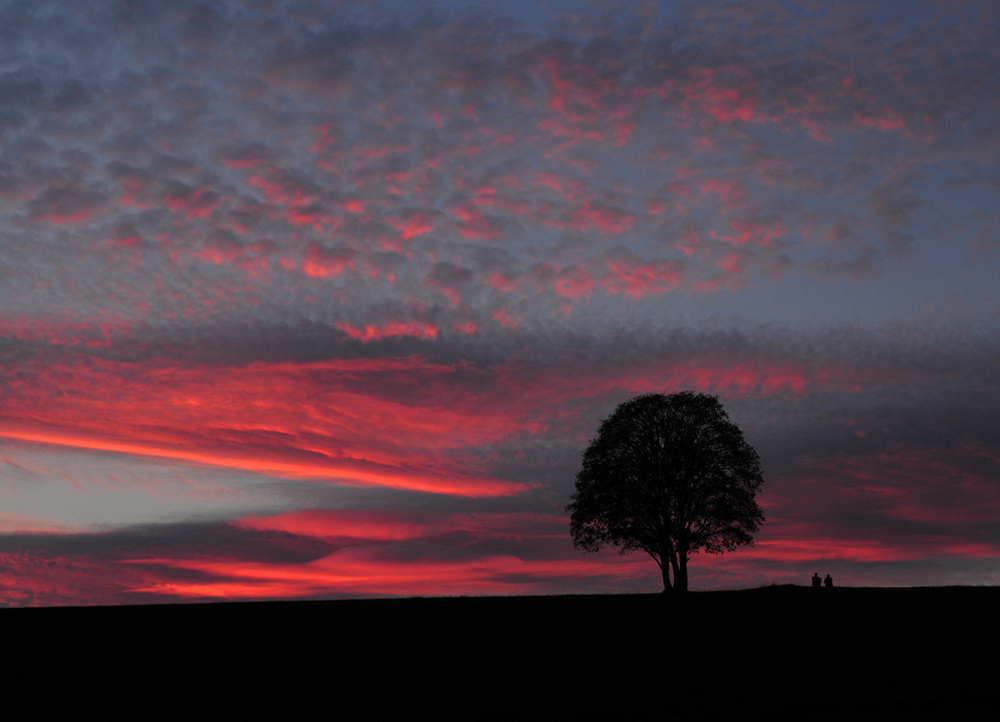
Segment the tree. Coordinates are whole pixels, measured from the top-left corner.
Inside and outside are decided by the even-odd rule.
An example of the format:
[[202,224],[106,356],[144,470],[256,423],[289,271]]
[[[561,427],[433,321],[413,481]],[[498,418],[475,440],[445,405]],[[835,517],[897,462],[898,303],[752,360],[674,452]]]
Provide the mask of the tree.
[[716,396],[683,392],[669,395],[643,394],[620,404],[601,426],[583,455],[583,464],[567,511],[571,512],[571,532],[575,548],[594,552],[606,546],[618,547],[622,555],[639,549],[648,553],[661,569],[665,592],[688,590],[688,557],[700,551],[720,553],[753,543],[752,535],[765,518],[754,497],[763,483],[758,455],[729,418]]

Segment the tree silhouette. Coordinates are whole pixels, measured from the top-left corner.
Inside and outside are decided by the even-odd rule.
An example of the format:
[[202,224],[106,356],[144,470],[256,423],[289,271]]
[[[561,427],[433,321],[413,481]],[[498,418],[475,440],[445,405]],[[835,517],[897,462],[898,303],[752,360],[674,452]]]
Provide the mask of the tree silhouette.
[[669,395],[649,394],[637,396],[619,405],[603,423],[583,455],[583,462],[569,506],[574,547],[594,552],[606,546],[618,547],[623,554],[642,549],[655,560],[662,572],[665,592],[688,590],[687,558],[701,550],[716,554],[753,543],[752,535],[765,518],[754,497],[763,483],[758,455],[730,419],[715,396],[683,392]]

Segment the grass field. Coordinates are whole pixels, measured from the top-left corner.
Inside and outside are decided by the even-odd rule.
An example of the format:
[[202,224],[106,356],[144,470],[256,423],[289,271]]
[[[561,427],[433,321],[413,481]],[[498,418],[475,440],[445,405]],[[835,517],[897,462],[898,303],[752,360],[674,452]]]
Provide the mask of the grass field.
[[677,598],[658,595],[437,598],[0,610],[0,627],[7,651],[1,664],[11,691],[43,681],[111,695],[139,695],[148,704],[284,711],[285,718],[309,717],[311,706],[320,701],[325,717],[404,719],[425,710],[435,719],[866,719],[991,718],[1000,707],[997,654],[1000,587],[814,589],[782,586],[729,592],[695,592]]

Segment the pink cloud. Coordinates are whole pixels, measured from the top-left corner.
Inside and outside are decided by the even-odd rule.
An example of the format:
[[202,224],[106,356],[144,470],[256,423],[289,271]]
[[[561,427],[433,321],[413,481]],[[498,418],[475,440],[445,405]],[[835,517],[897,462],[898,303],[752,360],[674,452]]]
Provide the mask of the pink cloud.
[[731,219],[730,224],[737,233],[735,236],[724,236],[722,239],[735,245],[742,245],[752,242],[761,246],[770,246],[775,240],[784,236],[786,231],[783,221],[779,218],[773,219],[756,219],[745,221]]
[[266,160],[264,154],[253,150],[241,150],[239,151],[227,151],[220,153],[220,158],[225,165],[230,168],[249,169],[253,168]]
[[302,263],[302,272],[309,276],[317,278],[325,278],[338,276],[348,269],[354,269],[355,253],[348,249],[329,249],[312,243],[307,249],[305,258]]
[[487,282],[489,285],[498,290],[509,292],[516,290],[517,286],[516,281],[501,274],[494,272],[490,276]]
[[434,215],[430,213],[421,211],[408,214],[402,218],[388,218],[389,223],[398,230],[403,241],[428,233],[434,229]]
[[[105,199],[77,183],[56,182],[46,186],[28,202],[28,217],[32,220],[61,225],[78,225],[84,223],[104,208]],[[27,191],[27,195],[34,194],[34,189]]]
[[742,207],[745,203],[747,198],[747,194],[743,186],[739,181],[731,180],[725,181],[713,178],[701,183],[700,188],[703,193],[716,193],[724,203],[724,208],[729,209],[736,209]]
[[279,173],[272,173],[266,177],[262,175],[250,176],[247,181],[251,186],[263,190],[267,201],[272,204],[302,208],[312,205],[316,200],[313,195],[287,178],[282,177]]
[[609,273],[602,279],[601,284],[609,293],[620,294],[633,298],[639,298],[653,294],[666,292],[674,289],[683,281],[682,266],[678,263],[670,261],[658,261],[640,262],[629,260],[619,260],[605,259]]
[[706,68],[696,68],[691,71],[691,77],[682,91],[688,99],[696,102],[703,111],[722,121],[737,119],[747,123],[755,117],[756,101],[752,94],[727,85],[726,81],[738,80],[741,84],[745,83],[747,74],[743,69],[731,68],[724,71]]
[[[588,67],[578,64],[563,67],[556,58],[546,57],[541,59],[540,66],[547,73],[551,89],[549,105],[551,110],[575,122],[592,122],[601,108],[601,98],[608,88],[608,82],[597,80]],[[589,81],[588,86],[580,81]]]
[[594,229],[607,234],[619,234],[632,228],[634,220],[634,215],[615,208],[596,206],[592,201],[588,200],[581,206],[573,211],[570,219],[569,226],[575,229],[584,231]]
[[200,261],[217,265],[229,265],[240,269],[252,277],[256,277],[270,269],[270,261],[268,257],[273,250],[272,244],[264,241],[252,244],[244,245],[232,241],[214,240],[205,243],[202,249],[193,255]]
[[40,216],[39,220],[59,225],[76,225],[86,222],[93,214],[95,210],[89,209],[83,209],[70,213],[50,213]]
[[38,342],[39,341],[57,346],[78,346],[90,348],[111,347],[117,339],[127,335],[131,329],[131,323],[124,319],[96,321],[88,320],[84,321],[20,318],[0,318],[0,336]]
[[519,324],[519,320],[510,315],[505,310],[501,310],[494,313],[491,317],[499,322],[502,327],[510,329],[516,329]]
[[886,517],[918,523],[941,525],[964,525],[991,522],[1000,512],[1000,504],[990,470],[1000,466],[1000,460],[978,442],[964,441],[945,447],[926,448],[900,444],[874,454],[840,455],[824,458],[808,457],[801,459],[802,466],[811,470],[819,470],[860,483],[854,486],[842,485],[842,493],[856,495],[862,502],[877,504]]
[[165,577],[159,582],[130,591],[194,598],[259,599],[308,596],[318,594],[414,595],[513,594],[540,593],[555,586],[560,578],[609,576],[619,582],[630,576],[643,578],[651,576],[650,562],[640,564],[611,557],[606,560],[588,559],[577,556],[564,559],[527,560],[511,556],[485,556],[470,560],[453,561],[430,559],[403,561],[386,558],[376,550],[361,547],[342,550],[314,562],[296,565],[220,560],[170,559],[131,559],[132,564],[155,565],[201,572],[202,581],[178,582]]
[[465,239],[474,239],[478,238],[490,240],[498,238],[501,234],[499,230],[494,228],[490,220],[482,211],[470,204],[463,203],[453,206],[452,211],[462,222],[458,230]]
[[606,134],[602,131],[594,129],[588,129],[577,126],[567,124],[556,118],[549,118],[539,122],[539,128],[547,131],[556,137],[563,137],[570,138],[577,141],[584,140],[595,142],[600,142],[606,139]]
[[667,209],[667,203],[661,199],[651,199],[647,201],[646,208],[647,212],[651,215],[661,215],[665,213]]
[[189,221],[195,218],[203,218],[211,215],[219,204],[219,196],[214,190],[206,188],[187,190],[169,195],[163,199],[164,204],[172,211],[186,214]]
[[868,116],[856,111],[853,116],[853,123],[858,126],[874,128],[883,131],[897,130],[905,127],[905,121],[899,114],[888,108],[882,115]]
[[575,266],[570,268],[559,271],[553,278],[553,286],[558,294],[570,299],[574,299],[590,295],[595,284],[594,280],[584,267]]
[[343,322],[335,324],[337,328],[343,331],[350,337],[366,343],[370,341],[399,336],[410,336],[427,340],[437,339],[438,329],[434,324],[418,322],[401,322],[393,321],[381,326],[366,325],[362,330]]
[[[93,360],[33,369],[30,379],[11,390],[0,425],[0,438],[246,470],[264,474],[472,496],[517,493],[524,485],[497,481],[477,466],[450,460],[448,450],[502,439],[509,435],[539,428],[531,413],[491,397],[465,394],[461,385],[449,387],[447,377],[461,370],[406,358],[394,362],[365,360],[308,364],[256,364],[239,367],[181,367],[169,362],[135,364]],[[429,324],[399,324],[345,330],[363,341],[403,334],[433,339],[438,330]],[[56,398],[49,392],[54,386],[65,392]]]

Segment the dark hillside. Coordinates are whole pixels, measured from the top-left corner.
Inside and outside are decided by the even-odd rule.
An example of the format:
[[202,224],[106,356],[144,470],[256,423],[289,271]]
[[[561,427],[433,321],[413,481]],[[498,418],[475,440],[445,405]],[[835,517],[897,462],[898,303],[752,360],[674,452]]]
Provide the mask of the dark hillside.
[[488,719],[598,719],[654,716],[669,719],[825,719],[902,717],[913,711],[951,716],[994,713],[1000,700],[996,684],[1000,588],[813,589],[801,587],[775,587],[744,591],[692,593],[677,599],[657,595],[414,599],[0,610],[0,629],[5,640],[4,678],[16,685],[67,679],[83,688],[140,692],[149,700],[169,699],[196,707],[213,702],[228,707],[282,704],[306,709],[319,698],[328,711],[355,709],[349,716],[382,712],[401,717],[424,708],[437,717]]

